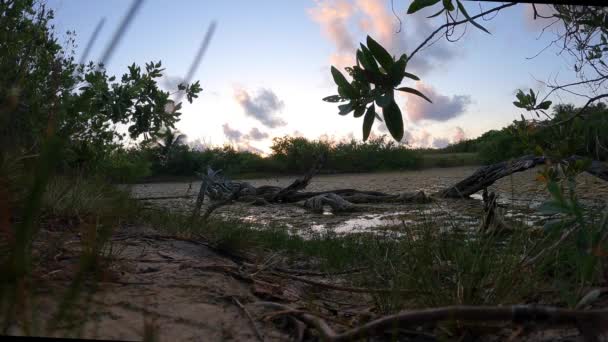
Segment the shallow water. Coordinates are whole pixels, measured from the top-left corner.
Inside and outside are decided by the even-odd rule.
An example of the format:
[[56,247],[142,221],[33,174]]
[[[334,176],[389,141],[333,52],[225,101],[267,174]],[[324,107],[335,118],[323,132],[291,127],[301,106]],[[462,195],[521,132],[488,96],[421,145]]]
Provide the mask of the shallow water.
[[[238,218],[246,222],[283,227],[291,232],[301,235],[331,231],[338,234],[372,231],[399,231],[414,225],[432,224],[453,229],[470,229],[479,226],[483,206],[480,193],[472,195],[470,199],[441,199],[429,204],[388,204],[370,205],[370,210],[366,212],[332,214],[328,209],[322,214],[313,213],[296,204],[275,204],[263,206],[255,206],[239,203],[218,209],[214,214],[232,218]],[[447,187],[467,177],[475,171],[477,167],[466,167],[441,168],[413,171],[354,174],[320,175],[315,177],[307,188],[308,191],[323,191],[335,189],[350,188],[395,193],[421,191],[431,194]],[[503,209],[505,219],[515,225],[534,227],[541,227],[546,218],[535,210],[548,196],[543,184],[535,180],[537,171],[532,169],[503,178],[487,189],[499,194],[499,203]],[[192,183],[168,183],[140,184],[132,186],[132,191],[136,197],[173,196],[196,194],[200,186],[200,182]],[[587,174],[582,174],[576,179],[580,198],[587,204],[597,206],[606,204],[608,197],[608,183]],[[162,200],[150,201],[167,209],[187,211],[194,205],[194,197],[190,199]],[[285,186],[291,183],[295,177],[274,177],[245,180],[255,186],[268,185]]]

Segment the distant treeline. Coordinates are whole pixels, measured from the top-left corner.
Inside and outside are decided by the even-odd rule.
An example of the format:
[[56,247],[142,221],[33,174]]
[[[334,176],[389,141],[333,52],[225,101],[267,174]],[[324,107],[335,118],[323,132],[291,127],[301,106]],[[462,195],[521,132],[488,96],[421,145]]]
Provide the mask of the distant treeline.
[[[475,139],[465,140],[441,149],[412,149],[385,136],[371,139],[365,143],[358,140],[343,142],[334,142],[287,136],[273,139],[270,155],[264,156],[246,151],[239,151],[232,146],[214,147],[203,150],[195,150],[183,142],[185,137],[170,131],[159,141],[142,145],[135,149],[119,148],[108,154],[98,163],[97,169],[104,175],[115,181],[136,181],[195,176],[209,166],[215,169],[222,169],[225,174],[232,176],[252,176],[266,174],[299,174],[308,170],[321,153],[328,155],[323,172],[330,173],[366,172],[484,164],[489,164],[528,154],[538,154],[550,148],[604,160],[608,159],[608,110],[602,102],[589,108],[583,118],[570,121],[567,127],[550,126],[554,123],[565,120],[580,109],[570,105],[555,105],[553,120],[535,121],[518,121],[500,130],[492,130]],[[569,129],[568,139],[555,139],[555,136],[564,136],[558,130]],[[551,127],[541,129],[541,125]]]
[[151,146],[143,146],[136,149],[118,149],[108,156],[100,165],[100,172],[117,181],[134,181],[146,178],[185,177],[194,176],[208,166],[214,169],[222,169],[225,174],[233,176],[272,174],[296,174],[308,171],[322,153],[327,156],[323,171],[332,173],[363,172],[386,170],[412,169],[422,167],[422,154],[395,142],[386,136],[372,139],[365,143],[355,140],[337,143],[320,140],[311,140],[301,137],[286,137],[275,138],[271,147],[272,153],[266,157],[247,151],[238,151],[233,146],[214,147],[203,150],[194,150],[186,144],[181,144],[177,139],[173,145],[163,144],[155,144]]
[[480,162],[484,164],[494,163],[528,154],[546,154],[547,150],[559,151],[561,155],[569,155],[576,154],[589,157],[598,160],[608,160],[608,109],[605,103],[598,102],[585,109],[580,116],[575,115],[582,110],[570,104],[554,105],[552,119],[535,118],[538,120],[516,121],[512,124],[500,130],[492,130],[475,139],[462,141],[439,150],[424,151],[428,153],[461,153],[472,152],[477,153]]

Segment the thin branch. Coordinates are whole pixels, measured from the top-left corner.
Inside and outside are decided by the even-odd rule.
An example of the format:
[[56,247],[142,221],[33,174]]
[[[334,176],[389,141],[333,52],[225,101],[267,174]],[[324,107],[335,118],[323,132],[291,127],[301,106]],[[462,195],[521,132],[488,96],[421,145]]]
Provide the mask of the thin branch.
[[485,306],[451,306],[409,311],[381,317],[368,323],[341,333],[337,333],[323,320],[310,313],[304,313],[289,306],[271,302],[256,302],[252,305],[259,305],[285,311],[285,314],[297,316],[302,321],[318,330],[323,340],[335,342],[340,341],[351,341],[380,334],[380,333],[403,327],[441,321],[511,321],[515,323],[546,323],[552,325],[564,325],[577,326],[582,323],[594,334],[598,336],[605,335],[608,324],[608,309],[584,311],[532,305],[518,305],[501,307]]
[[[456,26],[465,23],[469,22],[468,18],[467,20],[456,21],[454,22],[449,22],[442,25],[434,31],[415,49],[413,51],[408,57],[408,61],[423,47],[437,34],[443,31],[444,29]],[[518,3],[514,2],[496,7],[481,13],[470,18],[473,20],[488,14],[499,11],[506,8],[516,5]]]
[[257,337],[259,341],[263,342],[265,341],[263,337],[257,327],[253,318],[249,312],[246,308],[237,298],[233,296],[232,299],[235,304],[240,308],[241,308],[246,315],[252,326],[256,336]]
[[309,279],[282,273],[273,272],[274,275],[294,280],[308,284],[333,290],[340,291],[355,293],[394,293],[407,294],[426,293],[427,291],[418,290],[400,289],[387,289],[389,288],[379,289],[352,287],[340,286],[338,285],[315,281]]
[[396,33],[400,33],[402,29],[402,21],[401,19],[395,11],[394,6],[394,0],[391,0],[391,10],[393,14],[398,21],[399,23],[399,27]]
[[608,93],[606,94],[599,95],[597,96],[589,99],[585,105],[575,114],[566,119],[560,121],[546,126],[547,127],[549,127],[560,126],[573,120],[578,117],[581,117],[589,106],[594,102],[600,99],[608,97]]
[[556,249],[576,231],[580,228],[578,225],[563,233],[559,240],[557,241],[552,245],[542,250],[535,256],[526,260],[522,263],[525,266],[529,266],[535,263],[548,252]]

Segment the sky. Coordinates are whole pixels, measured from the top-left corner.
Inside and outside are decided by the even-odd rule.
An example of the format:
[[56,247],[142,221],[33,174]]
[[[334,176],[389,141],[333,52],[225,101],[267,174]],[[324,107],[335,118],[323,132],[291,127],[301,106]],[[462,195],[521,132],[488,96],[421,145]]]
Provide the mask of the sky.
[[[426,19],[438,6],[410,15],[405,14],[411,0],[326,0],[254,1],[146,0],[106,66],[110,74],[123,75],[129,65],[161,60],[166,71],[161,85],[168,89],[184,78],[211,23],[216,22],[216,30],[193,78],[200,81],[203,91],[193,104],[184,102],[181,119],[175,127],[187,135],[190,143],[199,146],[231,144],[237,148],[262,153],[269,153],[273,138],[287,135],[337,140],[362,138],[362,117],[340,116],[336,104],[324,102],[321,98],[338,93],[330,73],[330,65],[342,68],[353,64],[357,47],[369,34],[395,55],[408,54],[442,23],[443,18]],[[401,85],[415,87],[433,100],[432,105],[412,95],[399,95],[398,101],[403,113],[405,125],[404,141],[413,147],[443,147],[450,143],[478,136],[491,129],[500,129],[520,117],[521,111],[512,105],[516,89],[533,89],[541,94],[547,91],[541,81],[554,80],[568,82],[575,79],[569,61],[553,47],[532,58],[556,37],[550,30],[540,35],[544,23],[533,19],[529,5],[520,4],[501,11],[492,19],[478,21],[492,33],[485,33],[469,25],[459,41],[449,42],[443,37],[430,47],[419,51],[406,68],[421,78],[419,82],[407,80]],[[60,35],[67,30],[75,30],[77,35],[76,61],[80,57],[98,22],[105,17],[105,23],[88,59],[98,62],[105,47],[131,4],[128,0],[47,0],[47,4],[55,10],[55,29]],[[465,2],[471,16],[501,3]],[[376,120],[372,135],[388,134],[385,126]],[[552,100],[581,104],[576,99],[563,96]],[[456,30],[455,37],[463,33],[463,26]]]

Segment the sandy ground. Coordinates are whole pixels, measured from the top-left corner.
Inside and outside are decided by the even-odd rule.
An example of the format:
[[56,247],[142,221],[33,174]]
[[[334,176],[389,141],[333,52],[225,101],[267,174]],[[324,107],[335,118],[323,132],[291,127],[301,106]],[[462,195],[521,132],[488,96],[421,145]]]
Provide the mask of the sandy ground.
[[[262,313],[269,311],[250,304],[264,300],[279,300],[283,302],[297,302],[307,290],[307,286],[276,278],[269,279],[262,274],[251,277],[247,271],[242,270],[242,261],[221,254],[200,242],[161,235],[151,230],[132,227],[126,227],[114,235],[112,242],[114,260],[100,284],[101,288],[86,305],[77,306],[70,321],[75,322],[85,316],[89,318],[80,331],[64,326],[50,336],[64,337],[74,334],[81,338],[137,341],[142,340],[146,332],[153,331],[158,341],[255,341],[259,339],[248,314],[254,315],[256,328],[265,341],[288,341],[289,329],[282,329],[275,323],[261,320]],[[66,243],[54,258],[55,262],[45,266],[43,273],[37,272],[38,295],[34,315],[40,327],[45,327],[57,311],[58,301],[66,292],[66,284],[73,279],[73,271],[78,265],[79,246],[75,243]],[[48,241],[58,237],[46,231],[43,238]],[[15,327],[9,334],[23,334],[21,330]]]
[[[142,340],[145,334],[151,332],[161,341],[292,341],[296,326],[286,319],[264,320],[269,310],[250,304],[265,300],[276,301],[317,311],[357,326],[352,317],[365,317],[366,312],[371,313],[371,301],[364,295],[355,295],[320,288],[269,272],[274,266],[285,264],[279,255],[270,255],[263,259],[250,256],[245,260],[224,254],[201,242],[160,235],[161,233],[140,227],[121,227],[112,240],[114,262],[110,266],[99,291],[88,304],[75,311],[74,319],[88,317],[80,336],[86,338],[129,340]],[[282,224],[297,233],[331,229],[346,233],[359,229],[366,230],[388,225],[393,220],[407,225],[422,216],[457,218],[469,225],[476,224],[474,210],[481,210],[480,200],[441,201],[423,206],[385,205],[369,212],[347,215],[313,214],[296,205],[274,205],[259,207],[238,204],[220,209],[218,215],[233,216],[238,213],[242,219],[264,224]],[[353,188],[394,193],[421,190],[432,193],[469,175],[475,167],[464,167],[418,171],[369,174],[327,175],[315,177],[308,190],[328,190],[338,188]],[[39,323],[43,326],[50,321],[78,262],[80,235],[73,232],[43,231],[40,237],[47,245],[56,241],[60,247],[52,250],[51,262],[36,272],[40,292],[35,308]],[[530,203],[537,203],[546,197],[541,186],[534,181],[535,171],[527,171],[502,180],[491,188],[529,218]],[[182,195],[188,192],[189,183],[138,184],[131,189],[137,197]],[[590,201],[606,200],[607,184],[588,176],[582,176],[579,181],[583,196]],[[151,201],[168,210],[189,210],[192,203],[187,200]],[[285,185],[293,181],[292,177],[248,180],[254,185]],[[533,340],[558,340],[546,331]],[[68,326],[52,335],[63,336],[74,333]],[[323,277],[316,280],[341,283],[338,277]],[[199,185],[195,183],[190,191],[195,193]],[[570,340],[579,340],[575,330]],[[565,334],[561,330],[557,335],[561,340]],[[16,327],[11,333],[22,334]]]

